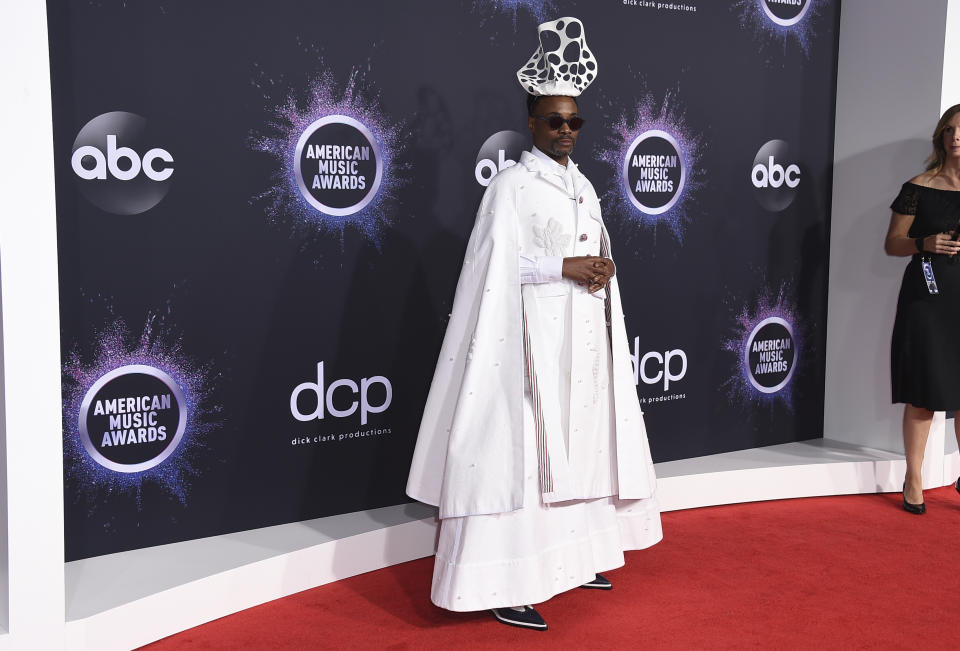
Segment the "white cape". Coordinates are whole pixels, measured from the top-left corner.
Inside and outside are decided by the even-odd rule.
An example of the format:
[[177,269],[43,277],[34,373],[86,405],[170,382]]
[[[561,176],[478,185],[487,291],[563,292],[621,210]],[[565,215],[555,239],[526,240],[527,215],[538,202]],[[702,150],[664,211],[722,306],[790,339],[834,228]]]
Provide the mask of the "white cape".
[[[535,213],[562,194],[542,171],[536,157],[525,151],[520,163],[497,174],[484,195],[467,248],[446,333],[422,419],[406,491],[413,498],[439,507],[441,518],[510,512],[523,508],[523,433],[524,355],[529,353],[535,362],[534,384],[571,380],[555,376],[556,361],[537,353],[537,337],[532,335],[529,350],[524,345],[523,325],[525,318],[532,334],[548,326],[538,322],[537,296],[541,289],[533,285],[520,286],[518,263],[518,251],[537,253],[529,235],[534,224],[546,221]],[[616,276],[608,284],[616,445],[616,493],[620,499],[646,499],[654,494],[656,482],[642,414],[636,392]],[[541,492],[544,503],[597,496],[581,494],[574,478],[566,472],[560,405],[545,401],[539,405],[549,447],[550,486]],[[580,173],[575,170],[578,208],[597,221],[608,242],[595,191]],[[562,282],[568,301],[598,299],[575,294],[572,283]]]

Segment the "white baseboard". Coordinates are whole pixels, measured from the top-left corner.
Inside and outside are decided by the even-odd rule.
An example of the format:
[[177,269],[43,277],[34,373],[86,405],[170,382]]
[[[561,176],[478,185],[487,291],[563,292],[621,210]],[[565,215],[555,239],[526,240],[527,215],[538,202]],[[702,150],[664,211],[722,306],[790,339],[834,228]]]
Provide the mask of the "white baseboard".
[[348,577],[432,554],[435,543],[435,525],[432,518],[379,529],[259,561],[150,595],[83,619],[66,622],[67,649],[124,650],[138,647],[224,616],[273,600]]

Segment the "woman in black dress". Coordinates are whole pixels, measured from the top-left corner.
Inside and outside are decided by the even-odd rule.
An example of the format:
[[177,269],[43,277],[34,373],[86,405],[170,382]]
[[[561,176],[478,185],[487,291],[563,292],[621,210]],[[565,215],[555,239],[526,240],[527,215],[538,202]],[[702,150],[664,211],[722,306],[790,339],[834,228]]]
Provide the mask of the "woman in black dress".
[[[960,218],[960,107],[959,103],[948,109],[940,119],[932,137],[933,152],[927,162],[927,171],[906,182],[891,207],[892,215],[885,243],[885,253],[894,256],[912,256],[903,276],[893,333],[891,351],[892,396],[895,403],[904,403],[903,432],[907,468],[903,492],[903,508],[918,515],[925,512],[922,488],[921,469],[927,437],[934,411],[960,410],[960,255],[960,243],[954,239]],[[955,418],[955,433],[960,444],[960,418]]]

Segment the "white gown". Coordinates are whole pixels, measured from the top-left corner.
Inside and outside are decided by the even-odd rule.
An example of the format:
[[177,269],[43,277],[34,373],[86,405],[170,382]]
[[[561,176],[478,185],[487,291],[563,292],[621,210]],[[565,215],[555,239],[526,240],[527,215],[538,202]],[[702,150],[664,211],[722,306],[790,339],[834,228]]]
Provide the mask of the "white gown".
[[[437,606],[454,611],[469,611],[539,603],[592,579],[594,574],[623,566],[625,550],[648,548],[663,539],[657,499],[621,500],[616,498],[616,444],[611,392],[611,354],[603,300],[578,301],[572,311],[566,301],[537,300],[541,323],[551,324],[552,359],[560,360],[560,376],[570,377],[573,346],[581,347],[577,353],[581,369],[585,358],[591,371],[555,385],[557,395],[542,395],[542,399],[572,407],[561,411],[564,446],[570,470],[589,494],[610,495],[600,498],[543,503],[539,482],[533,406],[528,373],[523,403],[524,508],[506,513],[446,518],[442,519],[430,598]],[[569,215],[556,215],[564,232],[579,232],[573,212]],[[578,342],[571,341],[572,319],[582,319],[584,337]],[[543,165],[553,164],[555,173],[570,185],[569,171],[547,159]]]

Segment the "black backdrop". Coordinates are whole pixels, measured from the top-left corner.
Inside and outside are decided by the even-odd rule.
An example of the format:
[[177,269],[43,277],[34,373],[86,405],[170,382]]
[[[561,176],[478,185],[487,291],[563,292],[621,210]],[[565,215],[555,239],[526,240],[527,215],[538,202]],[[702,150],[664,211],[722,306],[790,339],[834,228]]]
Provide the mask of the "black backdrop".
[[[479,150],[492,134],[506,130],[526,131],[523,93],[513,75],[533,51],[538,20],[574,14],[583,21],[600,73],[578,104],[588,123],[573,157],[601,194],[619,273],[630,340],[639,337],[638,360],[649,352],[672,357],[672,381],[639,382],[654,458],[662,461],[817,437],[822,433],[823,368],[838,1],[806,0],[801,21],[784,27],[769,19],[762,0],[630,4],[619,0],[541,2],[462,0],[357,3],[292,0],[259,3],[163,1],[78,3],[48,1],[54,106],[64,387],[66,542],[67,560],[403,502],[407,469],[469,231],[483,187],[474,178]],[[175,452],[150,470],[118,473],[96,462],[79,441],[80,404],[95,381],[111,370],[134,362],[158,368],[178,382],[186,395],[188,424]],[[323,216],[289,189],[289,160],[269,154],[272,142],[284,143],[332,106],[366,118],[384,150],[385,182],[367,209],[349,217]],[[83,125],[112,110],[143,116],[148,131],[119,134],[116,146],[165,149],[173,160],[166,196],[139,215],[114,214],[89,199],[91,183],[119,189],[117,181],[82,181],[70,164]],[[671,213],[646,216],[624,201],[615,165],[630,137],[649,127],[662,128],[676,137],[690,166],[683,194]],[[317,382],[317,363],[323,362],[325,381],[385,377],[393,393],[388,406],[361,426],[359,414],[301,422],[291,415],[290,395],[300,383]],[[783,318],[794,327],[795,370],[786,386],[769,394],[754,389],[740,366],[747,333],[768,315]],[[789,207],[771,211],[750,181],[757,152],[770,140],[784,140],[775,163],[801,170]],[[373,406],[385,404],[384,383],[372,384],[369,399]],[[352,400],[350,386],[341,385],[335,402],[342,410]],[[656,378],[659,360],[650,355],[643,374]],[[281,118],[292,113],[301,121],[295,129]],[[299,410],[312,412],[308,389]],[[328,99],[308,107],[312,91]]]

